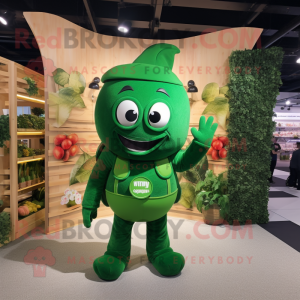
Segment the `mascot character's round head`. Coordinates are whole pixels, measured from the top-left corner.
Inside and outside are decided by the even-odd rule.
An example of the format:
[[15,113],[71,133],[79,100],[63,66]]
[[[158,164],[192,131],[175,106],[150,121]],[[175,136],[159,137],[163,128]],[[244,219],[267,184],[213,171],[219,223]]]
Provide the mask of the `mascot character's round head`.
[[96,129],[101,140],[110,151],[121,157],[139,160],[159,160],[177,153],[185,143],[188,133],[190,114],[189,98],[180,80],[172,71],[175,54],[181,52],[176,46],[168,44],[157,44],[149,47],[131,64],[119,65],[107,71],[101,79],[104,84],[98,96],[95,111]]

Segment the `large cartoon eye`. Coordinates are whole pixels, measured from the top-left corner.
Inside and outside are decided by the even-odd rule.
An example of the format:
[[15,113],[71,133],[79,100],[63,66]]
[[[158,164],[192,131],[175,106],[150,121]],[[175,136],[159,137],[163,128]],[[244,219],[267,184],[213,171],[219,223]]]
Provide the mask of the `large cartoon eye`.
[[170,118],[170,111],[168,107],[165,103],[159,102],[157,103],[155,103],[151,108],[149,112],[149,117],[148,115],[149,122],[151,126],[157,128],[161,128],[165,126],[168,122]]
[[133,101],[129,100],[123,100],[118,106],[116,112],[116,116],[119,123],[124,126],[131,126],[137,122],[138,118],[138,108],[136,104]]

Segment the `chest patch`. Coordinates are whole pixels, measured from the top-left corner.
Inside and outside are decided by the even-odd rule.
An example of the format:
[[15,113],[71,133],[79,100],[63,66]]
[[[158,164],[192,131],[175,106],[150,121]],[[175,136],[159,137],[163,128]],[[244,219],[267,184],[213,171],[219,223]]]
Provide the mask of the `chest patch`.
[[144,177],[137,177],[133,179],[130,184],[129,189],[132,196],[139,199],[143,199],[147,198],[151,195],[153,188],[153,186],[150,180]]

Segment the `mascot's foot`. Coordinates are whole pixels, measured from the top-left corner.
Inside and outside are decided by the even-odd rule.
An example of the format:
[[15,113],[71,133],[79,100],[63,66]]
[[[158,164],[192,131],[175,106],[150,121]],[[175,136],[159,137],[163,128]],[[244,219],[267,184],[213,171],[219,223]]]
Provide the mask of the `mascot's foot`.
[[184,266],[185,262],[184,258],[180,253],[172,252],[167,252],[157,256],[153,262],[152,261],[153,265],[156,269],[161,275],[169,277],[170,276],[174,276],[180,273]]
[[126,266],[125,263],[118,258],[116,258],[110,255],[103,255],[95,260],[93,264],[93,267],[95,272],[98,276],[100,278],[107,281],[111,281],[115,280],[121,275],[124,270]]

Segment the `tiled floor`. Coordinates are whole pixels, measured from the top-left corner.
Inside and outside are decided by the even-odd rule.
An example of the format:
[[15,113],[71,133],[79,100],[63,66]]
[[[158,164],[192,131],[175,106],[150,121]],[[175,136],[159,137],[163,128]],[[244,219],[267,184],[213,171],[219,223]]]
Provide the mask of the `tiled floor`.
[[269,198],[269,205],[268,207],[270,215],[270,221],[291,221],[300,226],[300,191],[293,189],[287,188],[289,187],[284,186],[284,182],[289,175],[289,173],[281,170],[275,169],[274,174],[274,182],[276,183],[270,185],[270,190],[274,195],[276,191],[280,192],[284,192],[291,196],[282,197],[275,197]]

